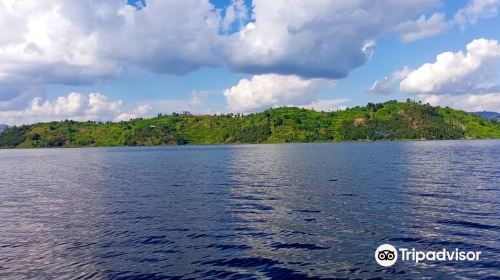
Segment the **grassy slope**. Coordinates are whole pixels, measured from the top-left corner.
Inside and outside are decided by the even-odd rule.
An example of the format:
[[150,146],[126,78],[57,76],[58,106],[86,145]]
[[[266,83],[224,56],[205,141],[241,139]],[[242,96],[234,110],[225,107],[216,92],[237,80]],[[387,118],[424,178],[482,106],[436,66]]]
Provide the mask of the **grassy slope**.
[[381,104],[374,104],[331,113],[295,108],[282,108],[270,109],[260,113],[252,114],[243,117],[230,115],[197,116],[189,115],[167,115],[149,119],[138,119],[127,122],[111,123],[79,122],[69,121],[45,123],[10,128],[0,135],[0,147],[6,148],[55,147],[146,145],[238,143],[271,143],[370,140],[423,139],[500,138],[500,123],[453,109],[436,107],[410,102],[405,103],[391,101]]

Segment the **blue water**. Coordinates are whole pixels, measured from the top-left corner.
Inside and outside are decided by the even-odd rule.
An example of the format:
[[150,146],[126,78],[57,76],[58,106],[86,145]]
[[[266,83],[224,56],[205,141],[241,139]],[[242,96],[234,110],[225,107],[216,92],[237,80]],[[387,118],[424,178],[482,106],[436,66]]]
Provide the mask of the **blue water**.
[[[486,279],[500,276],[500,141],[448,141],[312,144],[191,146],[171,147],[0,150],[0,279],[217,279],[402,278],[463,278]],[[422,250],[456,249],[483,251],[478,262],[398,262],[391,268],[379,267],[373,258],[376,247],[383,243]]]

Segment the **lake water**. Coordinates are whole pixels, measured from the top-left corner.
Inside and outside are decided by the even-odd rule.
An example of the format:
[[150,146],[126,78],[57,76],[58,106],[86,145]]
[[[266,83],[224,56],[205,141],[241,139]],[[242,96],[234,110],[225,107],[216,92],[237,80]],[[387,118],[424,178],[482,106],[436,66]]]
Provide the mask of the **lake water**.
[[[232,145],[167,147],[0,150],[0,278],[81,279],[229,279],[390,278],[485,278],[500,277],[500,141],[443,141],[264,145]],[[375,248],[384,243],[420,250],[455,249],[481,251],[481,260],[476,262],[428,261],[419,264],[399,261],[390,268],[379,267],[374,258]]]

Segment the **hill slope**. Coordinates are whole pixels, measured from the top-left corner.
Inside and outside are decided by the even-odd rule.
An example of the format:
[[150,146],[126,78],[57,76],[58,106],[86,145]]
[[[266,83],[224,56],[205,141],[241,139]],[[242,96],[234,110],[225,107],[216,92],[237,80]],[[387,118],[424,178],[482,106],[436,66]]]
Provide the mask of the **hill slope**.
[[136,119],[128,122],[106,123],[68,121],[44,123],[9,128],[0,134],[0,147],[4,148],[106,146],[143,145],[200,144],[235,143],[275,143],[365,140],[426,139],[500,138],[500,122],[449,108],[434,107],[411,102],[404,103],[393,101],[375,104],[370,103],[364,107],[358,107],[336,112],[320,112],[292,107],[269,109],[263,112],[243,116],[230,114],[197,116],[186,114],[160,115],[150,119]]

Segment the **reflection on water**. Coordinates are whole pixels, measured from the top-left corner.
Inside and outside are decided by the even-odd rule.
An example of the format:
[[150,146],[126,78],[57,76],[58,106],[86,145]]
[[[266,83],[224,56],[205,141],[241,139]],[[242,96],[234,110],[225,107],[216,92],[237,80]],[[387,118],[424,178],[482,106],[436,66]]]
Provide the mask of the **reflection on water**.
[[[232,164],[239,167],[235,177],[239,182],[232,189],[235,204],[251,206],[249,210],[242,211],[240,207],[232,208],[234,215],[242,221],[244,229],[257,235],[242,235],[240,242],[244,244],[251,244],[252,249],[250,255],[259,258],[262,271],[266,276],[295,277],[317,276],[322,277],[369,277],[380,271],[373,261],[373,252],[376,241],[389,234],[399,232],[401,221],[397,220],[385,222],[384,218],[391,212],[400,212],[401,194],[392,190],[402,184],[407,172],[402,165],[386,165],[389,161],[370,154],[372,150],[377,154],[392,152],[398,158],[405,150],[404,146],[373,146],[362,144],[352,147],[353,143],[335,145],[268,145],[257,150],[250,146],[233,153],[233,161],[245,160]],[[384,171],[388,173],[381,178],[378,170],[372,166],[385,165]],[[268,265],[277,269],[269,270]]]
[[[0,150],[0,279],[45,278],[123,279],[128,278],[247,278],[390,278],[447,278],[460,277],[486,278],[500,275],[499,165],[500,141],[431,141],[423,142],[211,146],[89,149]],[[415,264],[399,263],[390,268],[379,267],[373,259],[374,248],[383,243],[424,250],[457,248],[482,251],[482,261],[473,264],[456,262]]]
[[[500,199],[499,148],[485,150],[482,142],[470,142],[466,148],[446,145],[446,142],[431,142],[427,145],[420,147],[419,153],[413,153],[408,156],[405,165],[411,173],[404,185],[406,200],[411,201],[413,206],[404,227],[406,231],[390,240],[407,244],[418,244],[413,246],[430,250],[437,250],[443,248],[460,248],[466,250],[482,251],[483,262],[473,265],[469,263],[451,262],[429,265],[435,269],[460,275],[468,274],[472,270],[485,275],[500,275],[498,270],[500,249],[499,245],[500,215],[499,197]],[[441,151],[436,155],[435,150]]]

